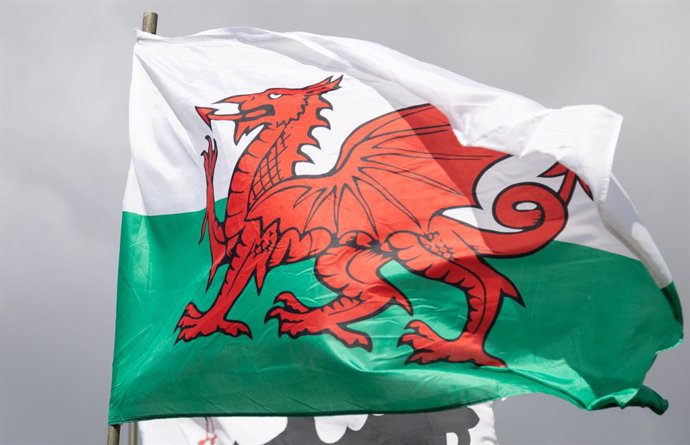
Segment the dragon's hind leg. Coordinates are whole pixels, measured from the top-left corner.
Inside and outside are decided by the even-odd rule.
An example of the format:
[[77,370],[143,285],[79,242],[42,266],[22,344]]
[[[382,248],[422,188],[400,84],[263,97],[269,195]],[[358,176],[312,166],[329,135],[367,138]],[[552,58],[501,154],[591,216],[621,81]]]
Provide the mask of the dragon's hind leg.
[[266,321],[273,318],[279,321],[279,333],[288,335],[294,338],[304,335],[330,334],[348,347],[358,346],[370,351],[372,347],[371,338],[366,334],[347,327],[348,324],[369,318],[379,313],[392,304],[398,304],[411,314],[412,309],[407,299],[379,274],[379,269],[391,259],[388,255],[370,250],[359,249],[351,246],[341,246],[330,249],[318,258],[315,265],[315,274],[322,284],[338,294],[337,298],[322,307],[309,307],[298,301],[291,292],[282,292],[275,301],[284,305],[272,308],[267,314]]
[[467,320],[459,336],[454,339],[446,339],[441,337],[424,322],[417,320],[410,322],[406,328],[413,330],[401,336],[399,343],[411,346],[414,351],[407,362],[427,363],[437,361],[462,362],[473,362],[479,365],[490,366],[506,366],[502,360],[487,353],[484,346],[486,338],[497,317],[504,296],[509,296],[520,300],[517,291],[509,280],[496,271],[482,260],[465,244],[446,230],[453,222],[442,216],[443,220],[432,221],[431,233],[425,236],[404,232],[392,235],[384,247],[391,250],[399,262],[413,272],[430,279],[439,280],[458,288],[466,294],[468,309]]

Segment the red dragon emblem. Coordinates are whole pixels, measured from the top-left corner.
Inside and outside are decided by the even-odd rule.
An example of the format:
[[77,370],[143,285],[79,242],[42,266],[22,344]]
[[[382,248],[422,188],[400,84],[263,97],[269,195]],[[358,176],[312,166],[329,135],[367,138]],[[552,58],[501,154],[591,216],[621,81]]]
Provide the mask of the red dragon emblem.
[[[216,333],[251,336],[250,328],[244,322],[225,318],[252,278],[260,291],[269,270],[282,265],[315,258],[314,275],[319,282],[335,294],[333,301],[321,307],[308,307],[290,292],[279,293],[265,320],[278,320],[278,333],[295,338],[305,335],[329,334],[348,347],[360,347],[371,352],[372,339],[348,325],[375,316],[396,303],[411,315],[414,311],[407,297],[382,276],[379,269],[394,260],[412,273],[453,286],[467,298],[468,314],[459,337],[446,340],[420,319],[411,321],[398,343],[411,346],[413,352],[407,361],[423,364],[437,361],[466,362],[490,366],[506,366],[502,360],[488,353],[483,347],[505,297],[524,303],[511,281],[489,265],[484,258],[528,255],[540,249],[556,237],[566,224],[568,204],[579,178],[558,163],[541,176],[564,177],[558,192],[538,183],[518,183],[505,188],[494,201],[493,216],[502,225],[518,231],[502,232],[481,229],[443,215],[447,209],[479,206],[475,193],[477,181],[486,170],[509,155],[483,148],[460,145],[445,115],[432,105],[425,104],[394,111],[359,125],[343,143],[336,165],[328,173],[317,176],[295,175],[295,164],[310,160],[299,150],[306,144],[319,146],[311,131],[330,124],[319,112],[333,107],[323,96],[339,88],[341,78],[329,78],[304,88],[273,88],[254,94],[232,96],[218,102],[237,104],[237,114],[218,114],[215,108],[197,107],[197,112],[210,128],[213,121],[233,121],[235,143],[254,129],[262,128],[239,158],[232,175],[224,222],[215,215],[213,176],[218,154],[215,140],[207,135],[208,147],[203,153],[206,181],[206,209],[201,238],[208,232],[212,262],[209,285],[220,265],[229,265],[214,304],[204,313],[190,301],[178,323],[178,340],[189,341]],[[531,209],[517,208],[520,203],[532,203]]]

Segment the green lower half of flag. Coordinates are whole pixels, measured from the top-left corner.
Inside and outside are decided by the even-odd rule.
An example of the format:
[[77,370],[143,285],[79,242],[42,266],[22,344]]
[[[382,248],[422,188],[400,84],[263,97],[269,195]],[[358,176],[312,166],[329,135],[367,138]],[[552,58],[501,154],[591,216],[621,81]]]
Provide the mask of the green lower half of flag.
[[249,324],[254,337],[232,337],[218,333],[177,344],[175,327],[187,304],[192,301],[203,311],[210,307],[216,296],[225,271],[222,267],[206,292],[210,258],[208,241],[197,244],[203,211],[185,214],[148,217],[123,213],[115,350],[109,420],[111,424],[160,417],[220,415],[273,415],[410,412],[440,409],[529,392],[553,394],[586,409],[633,405],[646,406],[659,413],[665,410],[668,402],[641,383],[657,352],[677,345],[682,335],[678,298],[672,285],[660,291],[640,262],[623,256],[573,244],[553,242],[535,254],[521,258],[489,259],[489,264],[513,281],[524,299],[525,307],[506,298],[486,343],[486,351],[505,360],[507,368],[479,367],[471,363],[404,363],[413,350],[397,343],[411,319],[422,320],[446,338],[456,338],[467,319],[466,296],[455,287],[414,275],[393,261],[382,268],[383,275],[408,297],[414,309],[413,317],[395,305],[373,317],[348,326],[371,336],[374,350],[347,347],[329,335],[279,337],[277,320],[263,321],[279,292],[291,291],[306,305],[321,306],[336,297],[313,277],[313,260],[277,267],[269,272],[260,294],[250,282],[227,317]]

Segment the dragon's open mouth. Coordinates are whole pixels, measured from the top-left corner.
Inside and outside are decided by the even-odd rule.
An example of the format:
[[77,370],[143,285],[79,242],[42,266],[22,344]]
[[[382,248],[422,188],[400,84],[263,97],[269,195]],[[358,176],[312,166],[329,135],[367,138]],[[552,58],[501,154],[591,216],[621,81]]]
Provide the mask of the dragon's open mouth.
[[208,126],[211,127],[211,121],[214,120],[237,121],[251,121],[262,117],[275,115],[275,111],[273,107],[268,105],[264,105],[247,110],[234,114],[216,114],[217,108],[201,107],[196,107],[196,111]]
[[251,120],[256,119],[261,117],[274,115],[274,108],[268,105],[263,105],[237,114],[232,116],[238,116],[237,120]]

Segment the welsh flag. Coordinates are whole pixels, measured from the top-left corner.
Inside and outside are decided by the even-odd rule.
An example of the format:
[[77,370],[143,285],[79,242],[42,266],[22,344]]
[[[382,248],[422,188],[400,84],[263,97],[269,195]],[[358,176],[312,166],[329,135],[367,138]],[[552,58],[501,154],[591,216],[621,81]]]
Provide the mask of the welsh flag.
[[302,33],[278,33],[249,28],[230,28],[175,39],[140,33],[134,50],[130,118],[132,160],[123,206],[116,335],[109,422],[113,424],[153,418],[229,415],[319,415],[420,412],[456,407],[527,392],[550,393],[588,410],[639,404],[662,414],[668,403],[642,382],[657,353],[678,344],[682,335],[680,306],[669,271],[626,194],[610,172],[621,116],[596,105],[549,109],[517,95],[483,85],[373,43]]

